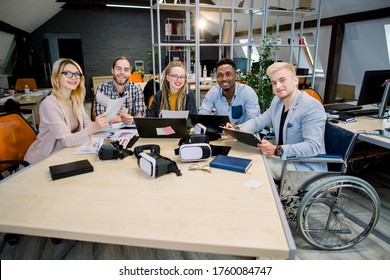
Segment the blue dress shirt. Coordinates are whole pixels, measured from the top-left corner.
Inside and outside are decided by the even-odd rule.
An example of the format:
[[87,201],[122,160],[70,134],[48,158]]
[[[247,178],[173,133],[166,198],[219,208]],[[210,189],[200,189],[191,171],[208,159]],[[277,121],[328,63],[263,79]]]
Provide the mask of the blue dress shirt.
[[218,85],[216,85],[209,90],[204,99],[201,106],[198,111],[198,114],[205,114],[203,115],[211,114],[213,109],[215,109],[215,115],[225,115],[229,116],[230,122],[236,124],[241,124],[250,119],[255,118],[260,115],[260,108],[258,102],[258,98],[254,90],[250,87],[246,85],[238,83],[235,83],[235,91],[234,95],[230,104],[228,102],[222,91],[221,87]]

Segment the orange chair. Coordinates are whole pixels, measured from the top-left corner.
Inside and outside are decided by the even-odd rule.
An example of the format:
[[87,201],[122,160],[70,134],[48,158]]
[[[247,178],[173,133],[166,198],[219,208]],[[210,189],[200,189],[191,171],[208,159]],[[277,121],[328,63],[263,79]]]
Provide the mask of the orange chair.
[[137,73],[132,73],[129,78],[129,81],[132,82],[139,83],[143,82],[143,79],[141,75]]
[[148,103],[147,107],[148,111],[150,109],[152,104],[154,100],[154,95],[150,96],[147,103]]
[[[23,160],[26,153],[31,144],[36,140],[36,132],[30,124],[18,113],[9,113],[0,115],[0,172],[6,171],[6,170],[10,173],[15,172],[19,169],[19,165],[26,166],[29,164]],[[2,179],[1,172],[0,174],[0,179]]]
[[25,84],[26,85],[28,85],[31,91],[32,90],[36,90],[38,88],[36,82],[34,78],[19,78],[21,79],[17,79],[15,85],[15,90],[19,92],[20,91],[24,91]]
[[321,97],[318,92],[313,89],[309,88],[305,89],[301,89],[301,91],[304,91],[314,98],[318,100],[322,105],[323,103],[323,101]]

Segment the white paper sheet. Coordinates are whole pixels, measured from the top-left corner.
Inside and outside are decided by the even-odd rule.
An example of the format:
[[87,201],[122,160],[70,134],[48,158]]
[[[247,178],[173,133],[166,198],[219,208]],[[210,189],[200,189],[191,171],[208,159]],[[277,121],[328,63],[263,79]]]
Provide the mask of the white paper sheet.
[[126,97],[122,97],[124,98],[114,99],[110,99],[106,108],[107,116],[107,120],[112,120],[118,113]]

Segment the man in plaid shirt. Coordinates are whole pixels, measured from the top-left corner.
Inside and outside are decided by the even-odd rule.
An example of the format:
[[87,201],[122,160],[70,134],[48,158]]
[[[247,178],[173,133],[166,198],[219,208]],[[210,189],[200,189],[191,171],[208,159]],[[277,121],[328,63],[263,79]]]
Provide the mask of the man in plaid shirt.
[[[132,122],[133,116],[140,116],[144,117],[146,114],[146,108],[142,88],[137,84],[127,81],[131,73],[131,65],[128,59],[124,56],[120,56],[114,60],[112,68],[113,80],[109,80],[100,84],[97,88],[96,95],[102,94],[111,99],[116,99],[126,97],[125,102],[124,100],[122,113],[113,119],[112,122],[122,122],[129,125]],[[101,104],[96,97],[95,102],[95,107],[96,117],[106,111],[106,107],[102,104]]]

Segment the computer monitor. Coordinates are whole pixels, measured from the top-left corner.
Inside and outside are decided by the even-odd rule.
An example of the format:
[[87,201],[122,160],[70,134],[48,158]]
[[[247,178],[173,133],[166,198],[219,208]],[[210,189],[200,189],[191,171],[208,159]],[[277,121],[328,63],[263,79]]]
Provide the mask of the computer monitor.
[[365,72],[361,88],[360,95],[359,94],[357,105],[378,104],[380,108],[378,117],[383,117],[384,112],[386,111],[386,107],[390,105],[390,98],[389,87],[385,85],[385,81],[390,79],[390,70],[371,70]]
[[365,72],[360,92],[358,99],[357,105],[365,105],[370,104],[381,103],[383,96],[385,86],[381,86],[384,84],[385,80],[390,79],[390,70],[374,70],[370,71]]

